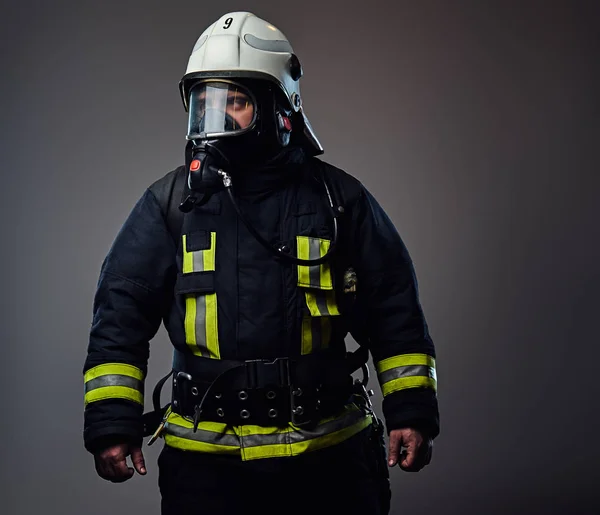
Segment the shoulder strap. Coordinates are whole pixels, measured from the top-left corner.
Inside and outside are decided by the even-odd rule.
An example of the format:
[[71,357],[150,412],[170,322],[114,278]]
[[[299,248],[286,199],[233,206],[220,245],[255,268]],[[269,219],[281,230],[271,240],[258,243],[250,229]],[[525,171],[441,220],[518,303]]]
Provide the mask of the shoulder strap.
[[334,197],[338,204],[346,208],[353,203],[360,196],[361,190],[361,183],[354,177],[342,170],[318,158],[314,157],[312,159],[315,166],[328,180],[328,184]]
[[167,224],[170,233],[176,245],[178,245],[182,229],[184,214],[178,207],[182,200],[185,186],[185,166],[181,166],[171,172],[164,178],[153,184],[151,188],[158,201]]

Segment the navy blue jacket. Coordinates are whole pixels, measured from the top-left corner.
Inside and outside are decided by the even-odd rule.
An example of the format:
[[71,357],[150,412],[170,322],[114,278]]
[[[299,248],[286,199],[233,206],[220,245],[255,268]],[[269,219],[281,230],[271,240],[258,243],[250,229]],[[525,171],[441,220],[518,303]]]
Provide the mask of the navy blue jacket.
[[[182,166],[156,181],[144,192],[117,235],[103,263],[93,306],[93,320],[84,368],[86,392],[84,440],[86,448],[93,452],[110,439],[140,440],[149,344],[163,322],[175,348],[185,352],[215,359],[263,359],[281,356],[297,356],[327,348],[345,349],[344,338],[349,334],[369,347],[383,394],[382,410],[388,432],[394,428],[414,427],[434,438],[439,432],[434,348],[418,297],[417,281],[409,254],[395,227],[377,201],[358,180],[343,171],[316,158],[288,163],[250,176],[233,177],[238,204],[264,238],[275,245],[285,245],[293,255],[306,258],[324,254],[332,239],[331,211],[314,171],[321,169],[343,214],[338,217],[340,230],[337,250],[331,263],[306,268],[278,260],[259,244],[240,220],[225,192],[216,193],[208,203],[184,216],[181,234],[172,235],[166,222],[165,206],[159,203],[157,192],[176,177],[186,175]],[[340,287],[343,273],[350,265],[357,273],[357,297],[350,317],[345,310]]]

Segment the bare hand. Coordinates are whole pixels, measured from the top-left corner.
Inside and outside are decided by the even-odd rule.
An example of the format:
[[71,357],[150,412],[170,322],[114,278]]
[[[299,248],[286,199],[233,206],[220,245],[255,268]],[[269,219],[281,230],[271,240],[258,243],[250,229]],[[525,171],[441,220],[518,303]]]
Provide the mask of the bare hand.
[[141,448],[138,446],[125,443],[109,447],[94,455],[96,471],[101,478],[116,483],[124,482],[131,478],[134,474],[134,468],[129,467],[126,460],[127,456],[131,455],[131,460],[136,471],[141,475],[145,475],[146,471],[144,457]]
[[[389,437],[389,453],[388,464],[391,468],[398,463],[403,470],[410,472],[417,472],[430,463],[432,451],[432,441],[429,439],[424,439],[423,435],[417,430],[409,428],[391,430]],[[405,447],[406,450],[400,453],[401,447]]]

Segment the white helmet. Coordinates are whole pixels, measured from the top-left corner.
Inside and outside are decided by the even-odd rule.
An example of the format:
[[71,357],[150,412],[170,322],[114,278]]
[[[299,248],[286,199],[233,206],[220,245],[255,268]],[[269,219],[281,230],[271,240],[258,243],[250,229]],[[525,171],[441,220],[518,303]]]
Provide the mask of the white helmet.
[[299,80],[302,75],[302,69],[299,61],[285,35],[273,25],[249,12],[231,12],[224,15],[206,29],[199,37],[191,53],[185,74],[179,84],[181,94],[185,110],[189,110],[189,97],[191,88],[199,79],[208,78],[233,79],[237,78],[264,79],[276,84],[282,91],[292,111],[299,114],[304,126],[302,132],[304,143],[308,144],[308,150],[314,155],[323,153],[323,149],[304,113],[299,88]]

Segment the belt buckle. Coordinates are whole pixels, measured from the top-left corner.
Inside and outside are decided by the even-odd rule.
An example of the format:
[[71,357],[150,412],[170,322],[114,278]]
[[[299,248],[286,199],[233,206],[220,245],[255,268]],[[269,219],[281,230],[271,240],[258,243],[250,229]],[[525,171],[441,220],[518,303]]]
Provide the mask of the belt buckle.
[[267,360],[245,360],[247,379],[247,387],[250,389],[264,387],[264,386],[259,379],[259,367],[267,367],[272,366],[277,367],[277,376],[278,382],[276,386],[280,388],[288,388],[291,384],[290,362],[290,358],[286,357],[279,357],[281,358],[276,358],[271,361]]

